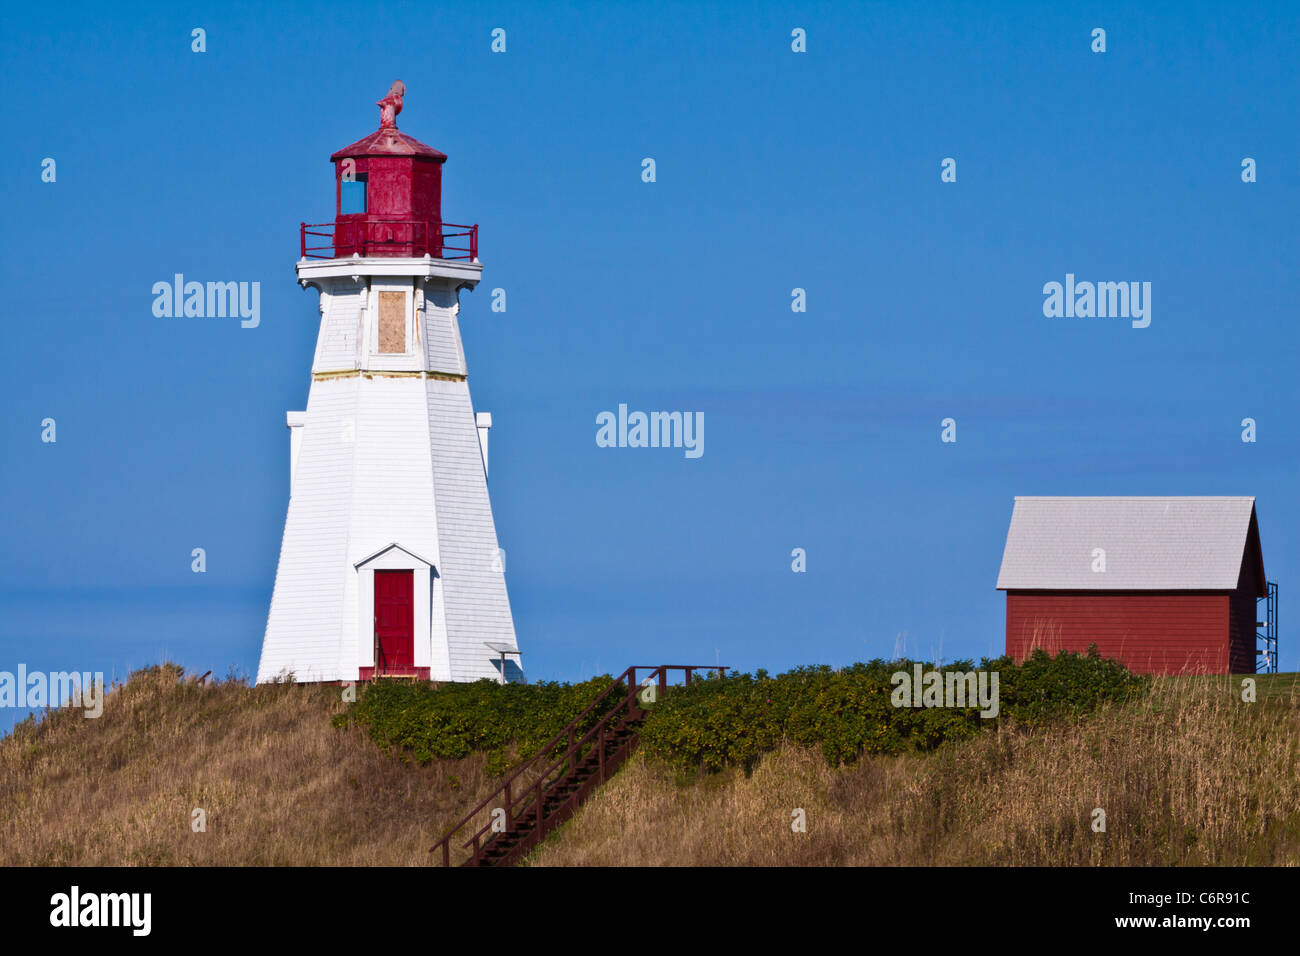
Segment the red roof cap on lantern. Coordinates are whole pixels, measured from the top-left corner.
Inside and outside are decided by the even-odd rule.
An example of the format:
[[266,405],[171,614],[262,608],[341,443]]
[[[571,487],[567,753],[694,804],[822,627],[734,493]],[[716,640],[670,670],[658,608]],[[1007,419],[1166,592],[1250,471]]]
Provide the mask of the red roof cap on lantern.
[[[396,118],[402,109],[405,86],[399,79],[377,104],[381,110],[380,129],[331,155],[330,159],[336,166],[336,216],[333,224],[300,225],[300,247],[302,258],[337,258],[347,256],[422,257],[477,260],[477,226],[459,226],[443,222],[441,211],[441,174],[447,155],[396,129]],[[347,209],[343,201],[345,186],[348,190]]]
[[403,133],[394,127],[382,128],[350,145],[333,153],[330,158],[333,163],[345,158],[355,158],[369,156],[409,156],[425,158],[440,162],[446,162],[447,155]]

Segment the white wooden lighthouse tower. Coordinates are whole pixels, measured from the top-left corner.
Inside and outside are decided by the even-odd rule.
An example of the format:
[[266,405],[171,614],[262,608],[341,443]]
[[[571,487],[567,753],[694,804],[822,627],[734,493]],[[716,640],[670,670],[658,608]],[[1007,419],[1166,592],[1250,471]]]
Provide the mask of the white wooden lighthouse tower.
[[473,412],[458,321],[459,292],[480,282],[476,227],[451,226],[441,219],[441,172],[447,157],[395,128],[404,88],[400,82],[382,99],[380,130],[335,153],[336,220],[323,226],[302,225],[299,281],[319,291],[320,326],[306,411],[287,413],[291,447],[290,500],[257,679],[260,684],[290,671],[297,681],[366,680],[381,676],[413,676],[436,680],[523,679],[487,484],[489,414]]

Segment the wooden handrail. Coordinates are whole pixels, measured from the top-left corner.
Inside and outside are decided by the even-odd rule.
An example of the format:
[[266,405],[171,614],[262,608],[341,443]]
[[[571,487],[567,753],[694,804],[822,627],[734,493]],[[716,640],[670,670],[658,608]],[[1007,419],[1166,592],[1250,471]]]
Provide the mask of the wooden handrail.
[[[614,718],[624,720],[631,715],[634,702],[642,689],[637,680],[637,671],[649,671],[646,684],[657,681],[659,689],[666,689],[668,672],[675,669],[685,672],[685,683],[689,685],[696,670],[717,671],[720,678],[726,671],[725,665],[633,665],[620,674],[583,711],[509,775],[506,780],[447,832],[445,836],[430,849],[431,854],[441,848],[443,866],[450,866],[450,843],[457,833],[470,824],[483,811],[503,796],[508,829],[513,829],[515,822],[536,810],[536,831],[539,837],[546,832],[546,794],[577,770],[581,749],[594,738],[599,741],[601,777],[604,773],[606,735]],[[617,688],[625,689],[625,695],[583,735],[575,739],[579,724]],[[490,821],[476,831],[462,844],[463,849],[472,847],[472,859],[477,860],[485,847],[479,842],[494,824]],[[530,770],[537,774],[525,793],[513,790],[515,780]],[[538,773],[535,769],[568,737],[564,752]],[[546,778],[566,763],[568,769],[549,782]]]
[[[570,729],[566,726],[532,756],[523,762],[504,782],[499,788],[487,797],[454,826],[442,840],[430,850],[436,850],[440,844],[445,850],[455,832],[469,823],[484,809],[489,806],[499,793],[505,792],[516,778],[520,776],[541,758],[543,754],[550,752],[559,741]],[[617,687],[635,668],[628,668],[617,678],[611,681],[610,685],[595,698],[590,705],[579,714],[572,723],[579,721],[589,713]]]
[[[576,720],[567,728],[570,739],[569,746],[564,753],[537,775],[537,786],[539,796],[576,769],[576,754],[591,736],[598,733],[602,735],[611,718],[622,715],[622,711],[627,708],[638,693],[636,685],[630,687],[628,695],[621,701],[582,737],[575,743],[572,736],[576,724]],[[550,774],[567,763],[568,771],[549,784],[544,783]],[[465,842],[462,847],[468,847],[470,842],[474,843],[477,851],[477,839],[492,827],[490,822],[475,833],[471,841]],[[508,820],[517,819],[521,814],[512,815],[507,811]],[[547,751],[543,750],[537,754],[533,761],[545,755]],[[497,794],[501,793],[504,788],[498,788]],[[556,737],[564,735],[564,730]],[[525,805],[525,813],[529,805]]]

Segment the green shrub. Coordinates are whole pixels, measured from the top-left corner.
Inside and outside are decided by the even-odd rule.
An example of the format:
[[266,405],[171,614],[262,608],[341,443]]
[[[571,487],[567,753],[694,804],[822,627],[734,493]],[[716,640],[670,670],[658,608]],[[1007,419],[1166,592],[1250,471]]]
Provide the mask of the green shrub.
[[[863,754],[894,754],[909,750],[930,750],[947,741],[963,739],[1008,719],[1032,727],[1056,719],[1078,719],[1107,701],[1121,700],[1145,685],[1146,681],[1129,673],[1118,661],[1100,658],[1093,646],[1086,656],[1063,651],[1054,658],[1039,649],[1020,666],[1007,657],[981,661],[980,669],[999,672],[999,714],[992,718],[981,718],[978,708],[894,707],[892,675],[898,671],[912,672],[914,661],[871,661],[836,670],[826,667],[800,667],[774,678],[761,671],[754,675],[735,673],[674,688],[655,705],[640,735],[647,752],[682,769],[717,770],[729,765],[750,769],[762,754],[774,749],[783,739],[819,748],[830,765],[850,764]],[[963,672],[975,669],[970,661],[958,661],[939,668],[923,663],[923,671]]]
[[[475,751],[488,753],[487,773],[498,775],[532,755],[591,704],[614,680],[606,674],[581,683],[500,684],[486,679],[472,683],[433,685],[427,683],[382,681],[369,684],[345,714],[335,718],[335,726],[345,726],[351,721],[366,728],[370,736],[386,750],[408,754],[421,765],[435,758],[462,758]],[[584,718],[580,730],[590,729],[622,696],[615,690]]]
[[[898,671],[913,672],[914,661],[872,661],[834,670],[829,667],[800,667],[772,678],[766,672],[697,678],[688,686],[674,686],[653,705],[640,734],[641,745],[651,754],[681,769],[714,771],[730,765],[748,769],[785,739],[819,750],[832,766],[851,763],[863,755],[930,750],[1008,721],[1032,728],[1051,721],[1080,719],[1106,702],[1123,700],[1148,685],[1117,661],[1101,658],[1093,645],[1085,655],[1063,651],[1053,658],[1040,649],[1020,665],[1007,657],[981,660],[979,669],[999,673],[998,717],[981,718],[978,708],[894,707],[892,675]],[[489,774],[501,774],[532,756],[614,682],[607,674],[581,683],[501,684],[486,680],[468,684],[378,682],[368,686],[347,713],[333,718],[336,726],[358,723],[386,750],[407,754],[422,765],[435,758],[462,758],[473,752],[487,753]],[[583,719],[578,733],[585,733],[619,702],[626,688],[612,692]],[[964,672],[976,669],[971,661],[958,661],[939,667],[922,663],[923,671]]]
[[1008,656],[982,661],[981,666],[1000,672],[1001,713],[1023,725],[1034,727],[1055,720],[1081,718],[1106,702],[1119,702],[1150,687],[1150,677],[1133,675],[1119,660],[1101,657],[1094,643],[1084,655],[1063,651],[1052,657],[1040,647],[1018,667]]

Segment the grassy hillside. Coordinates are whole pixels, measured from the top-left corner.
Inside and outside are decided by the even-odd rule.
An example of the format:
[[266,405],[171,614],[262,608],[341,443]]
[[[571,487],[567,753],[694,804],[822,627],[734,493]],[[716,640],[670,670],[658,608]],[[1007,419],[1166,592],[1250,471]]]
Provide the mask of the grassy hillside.
[[[1261,680],[1258,703],[1240,702],[1240,678],[1158,678],[1141,692],[1070,719],[1028,727],[1011,718],[974,735],[954,737],[932,749],[864,753],[850,763],[832,768],[823,748],[790,736],[806,731],[795,700],[772,749],[716,772],[689,770],[647,748],[529,859],[530,865],[1155,864],[1300,864],[1300,689],[1293,674]],[[385,725],[416,740],[409,756],[400,738],[377,747],[373,727],[350,726],[337,687],[274,685],[252,688],[237,680],[198,685],[170,665],[141,671],[108,696],[102,718],[88,721],[72,710],[22,724],[0,742],[0,865],[428,864],[427,849],[459,816],[491,791],[510,752],[501,720],[558,721],[576,704],[567,689],[543,689],[524,706],[519,689],[503,690],[504,707],[486,735],[454,721],[421,687],[390,699],[407,701]],[[711,694],[745,705],[772,702],[744,683],[706,688],[662,715],[674,735],[694,727],[699,702]],[[486,687],[451,689],[461,715],[471,694],[496,694]],[[798,807],[806,813],[807,833],[791,832],[791,813]],[[826,677],[820,693],[836,693],[851,674]],[[1106,811],[1106,833],[1092,832],[1091,813],[1098,806]],[[207,812],[206,833],[190,829],[195,807]],[[445,754],[419,752],[430,740],[458,748]]]
[[[1005,727],[925,753],[865,757],[852,766],[834,771],[815,751],[788,743],[760,760],[750,777],[735,769],[686,781],[661,762],[638,757],[527,861],[533,865],[1084,865],[1300,865],[1300,686],[1292,674],[1261,679],[1258,703],[1240,702],[1240,678],[1157,678],[1143,698],[1103,708],[1085,720],[1024,732]],[[791,831],[794,808],[806,810],[807,833]],[[1106,832],[1092,831],[1093,808],[1106,812]]]
[[[204,685],[182,680],[179,667],[167,665],[139,672],[107,696],[102,717],[87,720],[77,711],[54,711],[38,723],[27,721],[0,742],[0,865],[425,865],[429,847],[461,814],[491,790],[481,753],[418,768],[388,757],[360,732],[341,732],[331,726],[330,716],[342,710],[339,687],[283,684],[255,687],[233,680]],[[206,832],[191,831],[193,809],[206,810]]]

